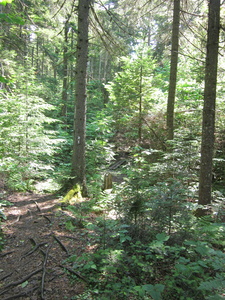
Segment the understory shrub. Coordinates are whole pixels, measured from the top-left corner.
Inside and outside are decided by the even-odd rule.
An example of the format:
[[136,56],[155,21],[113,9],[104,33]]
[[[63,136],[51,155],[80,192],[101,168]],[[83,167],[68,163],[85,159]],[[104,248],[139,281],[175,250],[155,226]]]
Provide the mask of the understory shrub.
[[[66,261],[71,263],[75,271],[80,273],[87,281],[88,285],[88,289],[91,294],[90,299],[182,299],[221,299],[225,289],[225,268],[224,264],[225,254],[220,250],[210,244],[219,231],[224,239],[224,229],[223,232],[218,224],[214,226],[218,228],[214,232],[214,236],[206,242],[204,238],[211,225],[207,226],[203,226],[196,221],[195,232],[191,234],[194,239],[188,239],[180,244],[175,243],[173,239],[167,234],[163,232],[157,234],[146,242],[133,240],[129,231],[130,225],[110,220],[99,218],[97,224],[89,224],[88,227],[91,232],[90,237],[94,246],[94,252],[85,252],[81,256],[73,255]],[[201,240],[197,240],[201,231]],[[79,297],[75,299],[83,299]]]

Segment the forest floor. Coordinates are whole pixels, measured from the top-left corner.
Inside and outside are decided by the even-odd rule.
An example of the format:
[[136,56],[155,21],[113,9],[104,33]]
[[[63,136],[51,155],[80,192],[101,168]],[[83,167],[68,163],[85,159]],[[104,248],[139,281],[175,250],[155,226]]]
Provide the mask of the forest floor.
[[[67,212],[60,209],[60,201],[54,195],[40,195],[28,193],[14,193],[7,196],[7,200],[13,204],[5,208],[4,212],[8,219],[2,223],[5,240],[4,248],[0,255],[0,299],[5,300],[14,299],[33,300],[40,299],[53,300],[74,299],[73,297],[82,293],[85,287],[85,281],[74,280],[73,283],[67,274],[72,272],[70,263],[66,259],[72,254],[80,255],[87,250],[88,240],[88,232],[80,228],[73,232],[66,230],[65,222],[68,218]],[[74,271],[74,277],[80,277]]]

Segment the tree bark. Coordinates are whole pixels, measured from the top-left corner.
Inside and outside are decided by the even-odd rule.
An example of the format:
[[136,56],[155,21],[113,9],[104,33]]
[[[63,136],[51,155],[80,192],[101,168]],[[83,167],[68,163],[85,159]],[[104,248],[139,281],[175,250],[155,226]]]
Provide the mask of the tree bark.
[[215,111],[216,95],[217,77],[218,55],[219,39],[220,17],[220,0],[210,0],[209,3],[208,24],[207,49],[206,59],[205,77],[204,100],[202,130],[201,160],[200,170],[199,187],[199,204],[206,205],[211,203],[212,178],[213,158],[214,144],[215,122]]
[[88,51],[88,39],[89,11],[91,0],[79,0],[78,7],[78,23],[77,46],[76,59],[75,82],[75,95],[76,101],[75,105],[74,122],[73,152],[72,157],[72,172],[73,184],[79,184],[82,188],[83,194],[87,193],[86,192],[86,181],[85,170],[86,166],[85,159],[85,150],[86,128],[86,97],[87,73]]
[[174,136],[174,107],[176,91],[177,71],[178,59],[179,37],[180,14],[180,0],[174,0],[173,18],[172,39],[171,59],[170,72],[169,93],[168,91],[167,113],[167,126],[168,140],[172,140]]
[[142,140],[142,122],[143,122],[142,118],[143,118],[142,114],[142,110],[143,94],[143,90],[142,92],[143,84],[143,67],[141,64],[140,68],[140,72],[139,87],[139,116],[138,133],[139,145],[141,144]]
[[63,103],[62,110],[62,115],[64,118],[64,123],[67,124],[67,109],[68,91],[68,30],[69,32],[68,19],[65,23],[64,32],[64,39],[63,58],[63,79],[62,98],[62,105]]

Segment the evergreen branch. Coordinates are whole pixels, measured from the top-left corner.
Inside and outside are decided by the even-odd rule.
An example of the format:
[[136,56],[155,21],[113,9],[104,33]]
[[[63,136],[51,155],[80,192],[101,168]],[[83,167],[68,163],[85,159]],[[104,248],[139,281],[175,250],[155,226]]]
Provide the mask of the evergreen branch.
[[[64,1],[56,12],[53,16],[52,19],[55,18],[56,15],[61,11],[64,6],[66,2],[66,0],[64,0]],[[74,1],[75,1],[76,0],[74,0]]]

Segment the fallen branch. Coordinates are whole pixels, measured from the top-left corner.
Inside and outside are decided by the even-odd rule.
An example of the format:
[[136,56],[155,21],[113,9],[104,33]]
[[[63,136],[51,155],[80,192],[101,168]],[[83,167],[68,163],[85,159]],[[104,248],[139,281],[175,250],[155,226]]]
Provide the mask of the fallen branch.
[[85,282],[87,283],[88,282],[86,278],[85,278],[80,274],[69,267],[61,265],[58,265],[62,268],[65,269],[71,273],[75,275],[81,279]]
[[46,251],[45,256],[44,262],[43,265],[42,279],[41,282],[41,299],[44,299],[44,286],[45,280],[46,270],[46,266],[48,258],[50,247],[51,249],[51,245],[50,244]]
[[41,271],[42,271],[43,268],[40,268],[27,275],[23,278],[17,281],[11,283],[5,286],[3,291],[0,294],[1,295],[7,292],[8,288],[14,287],[20,284],[21,284],[26,281],[31,277],[34,275],[35,275]]
[[54,239],[58,242],[64,252],[65,251],[68,255],[68,250],[67,249],[59,239],[60,238],[57,238],[54,234],[52,235]]

